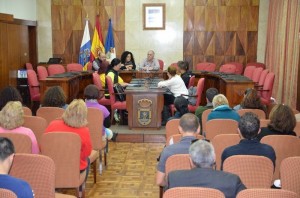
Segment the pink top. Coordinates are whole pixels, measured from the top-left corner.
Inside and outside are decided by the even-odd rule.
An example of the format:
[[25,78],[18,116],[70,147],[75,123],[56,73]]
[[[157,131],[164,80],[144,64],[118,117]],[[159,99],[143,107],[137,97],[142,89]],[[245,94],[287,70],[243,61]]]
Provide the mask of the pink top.
[[30,137],[30,138],[32,142],[32,153],[35,154],[39,154],[39,148],[35,135],[31,129],[24,127],[20,127],[13,129],[10,130],[0,127],[0,133],[13,132],[13,133],[24,134]]

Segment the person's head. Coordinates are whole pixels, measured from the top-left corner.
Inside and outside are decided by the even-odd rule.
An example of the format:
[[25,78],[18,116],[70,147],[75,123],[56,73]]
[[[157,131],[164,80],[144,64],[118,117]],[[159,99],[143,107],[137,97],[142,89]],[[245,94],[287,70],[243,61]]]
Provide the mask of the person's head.
[[109,68],[115,70],[115,71],[119,71],[121,67],[121,63],[120,59],[116,58],[115,58],[111,61],[111,65],[110,63]]
[[267,126],[270,128],[280,132],[284,134],[289,132],[293,131],[296,125],[296,120],[293,112],[291,108],[287,105],[281,104],[276,104],[272,109],[269,116],[270,120],[270,124]]
[[42,102],[42,106],[45,107],[63,107],[66,103],[66,97],[63,90],[60,86],[55,86],[48,88],[44,95],[43,101]]
[[0,93],[0,110],[8,103],[6,102],[13,101],[20,101],[22,103],[23,101],[21,96],[18,90],[15,88],[11,86],[8,86],[3,89],[2,90]]
[[214,166],[215,162],[215,152],[213,147],[212,144],[204,140],[198,140],[191,144],[190,148],[189,149],[189,154],[193,165],[199,168],[211,168]]
[[63,121],[69,126],[71,127],[78,128],[83,127],[87,125],[87,108],[85,102],[81,99],[74,99],[64,112],[62,116]]
[[177,63],[180,73],[182,73],[186,72],[189,68],[189,63],[186,61],[178,61],[178,63]]
[[0,137],[0,167],[7,175],[10,169],[11,165],[12,164],[15,151],[14,146],[11,140],[5,137]]
[[17,101],[10,101],[4,106],[0,113],[0,126],[6,129],[11,130],[19,127],[22,126],[24,122],[24,118],[23,117],[24,113],[23,108],[21,102]]
[[99,60],[101,60],[103,62],[107,61],[106,60],[106,54],[104,52],[98,51],[98,56]]
[[171,76],[175,76],[177,72],[177,68],[176,67],[171,65],[171,66],[168,67],[167,71]]
[[247,112],[243,115],[242,115],[240,120],[238,124],[238,129],[243,138],[247,139],[251,139],[256,138],[258,134],[260,131],[260,121],[256,114],[255,114],[251,112]]
[[211,103],[212,102],[214,97],[219,94],[218,90],[215,88],[210,88],[206,90],[206,97],[209,103],[210,102]]
[[87,100],[98,99],[103,97],[103,93],[100,93],[100,92],[97,86],[95,85],[91,84],[87,86],[84,91],[84,96]]
[[223,94],[219,94],[215,96],[214,97],[212,102],[213,104],[213,108],[215,108],[222,105],[227,105],[229,104],[227,99]]
[[188,104],[189,104],[187,99],[186,98],[182,96],[179,96],[175,98],[174,103],[176,110],[181,114],[179,115],[184,115],[184,114],[189,112],[188,108]]
[[193,133],[195,134],[200,132],[200,126],[199,122],[198,117],[191,113],[186,113],[180,118],[179,125],[178,130],[179,128],[180,133],[184,134],[185,133]]
[[125,64],[126,62],[130,62],[130,60],[133,64],[134,63],[134,59],[133,54],[129,51],[124,51],[121,56],[121,63]]
[[148,61],[152,61],[154,58],[155,54],[153,50],[149,50],[147,54],[147,59]]
[[250,88],[252,89],[247,89],[245,92],[244,97],[241,103],[242,108],[253,109],[261,109],[263,105],[262,104],[260,98],[257,94],[257,93],[256,89],[254,89]]

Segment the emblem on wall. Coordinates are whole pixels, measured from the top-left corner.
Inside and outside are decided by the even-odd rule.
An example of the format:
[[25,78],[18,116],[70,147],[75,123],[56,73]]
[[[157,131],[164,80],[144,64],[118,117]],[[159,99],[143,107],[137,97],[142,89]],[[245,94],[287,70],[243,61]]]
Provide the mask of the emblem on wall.
[[151,109],[152,101],[148,99],[140,99],[142,100],[138,100],[138,122],[142,125],[147,125],[151,123],[152,117]]

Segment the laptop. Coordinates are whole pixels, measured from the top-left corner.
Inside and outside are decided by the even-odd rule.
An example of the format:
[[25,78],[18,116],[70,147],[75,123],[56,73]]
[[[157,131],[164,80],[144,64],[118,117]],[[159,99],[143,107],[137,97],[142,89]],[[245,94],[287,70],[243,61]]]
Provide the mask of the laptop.
[[49,58],[48,62],[46,63],[49,64],[59,64],[63,61],[62,60],[61,58]]

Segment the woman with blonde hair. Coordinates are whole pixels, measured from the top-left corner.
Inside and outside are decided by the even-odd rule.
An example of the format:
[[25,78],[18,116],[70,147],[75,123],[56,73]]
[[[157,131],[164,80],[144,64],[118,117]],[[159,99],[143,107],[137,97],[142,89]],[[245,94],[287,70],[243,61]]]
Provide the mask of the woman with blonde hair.
[[88,157],[90,154],[92,149],[89,128],[88,130],[87,123],[87,108],[84,101],[81,99],[74,99],[64,112],[62,116],[62,119],[58,119],[51,122],[47,128],[45,133],[50,132],[58,132],[56,131],[74,133],[79,135],[81,139],[81,145],[80,166],[80,171],[84,171],[86,168],[88,171],[89,165]]
[[229,107],[229,104],[227,99],[223,94],[219,94],[215,96],[214,97],[212,103],[213,104],[213,108],[212,112],[208,115],[207,121],[214,119],[232,119],[237,121],[237,123],[240,119],[240,118],[239,114]]
[[31,129],[21,126],[24,124],[24,120],[23,116],[24,116],[23,108],[21,102],[17,101],[9,101],[3,108],[0,112],[0,133],[13,133],[24,134],[30,137],[30,138],[32,142],[32,153],[34,154],[38,154],[39,152],[39,148],[35,135]]
[[271,135],[289,135],[296,136],[296,133],[293,131],[296,125],[296,121],[295,116],[291,108],[287,105],[281,104],[276,104],[272,109],[269,116],[270,120],[270,122],[267,127],[263,127],[262,126],[261,131],[258,135],[258,139],[261,140],[264,136]]

